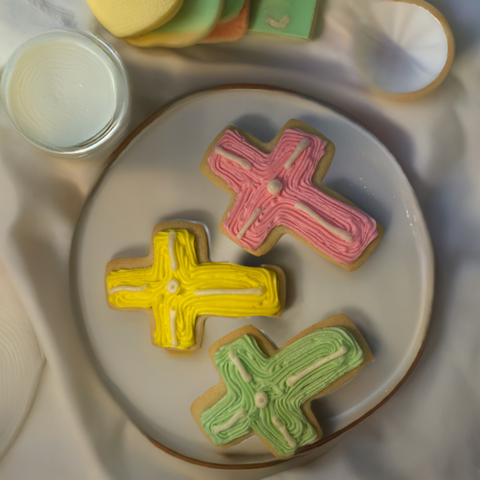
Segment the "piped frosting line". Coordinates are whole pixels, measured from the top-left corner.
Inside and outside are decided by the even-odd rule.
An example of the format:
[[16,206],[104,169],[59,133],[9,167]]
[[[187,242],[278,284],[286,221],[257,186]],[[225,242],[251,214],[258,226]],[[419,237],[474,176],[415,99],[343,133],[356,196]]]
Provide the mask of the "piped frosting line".
[[312,365],[308,367],[299,373],[288,378],[286,382],[287,386],[292,386],[298,381],[305,376],[321,366],[347,353],[347,346],[343,346],[338,350],[332,354],[323,358]]
[[114,287],[109,290],[109,294],[113,294],[121,291],[142,292],[147,291],[149,285],[133,286],[123,285],[125,286],[120,286]]
[[175,231],[170,231],[168,234],[168,251],[169,251],[171,270],[176,271],[178,267],[176,258],[175,253],[175,246],[176,236],[177,236]]
[[249,227],[251,226],[261,213],[262,212],[261,208],[256,208],[258,209],[255,209],[250,217],[241,229],[237,234],[237,237],[240,241],[244,236]]
[[323,227],[330,232],[343,240],[348,243],[352,243],[353,239],[352,234],[332,225],[326,221],[315,212],[308,206],[301,202],[296,202],[294,206],[296,209],[301,211],[309,216]]
[[237,354],[234,350],[230,350],[229,355],[229,357],[232,362],[235,366],[239,372],[243,380],[247,383],[251,381],[252,377],[246,370],[240,359],[239,359]]
[[238,420],[246,416],[247,414],[246,409],[242,408],[236,412],[228,421],[221,425],[214,426],[211,431],[215,434],[217,434],[232,427]]
[[178,342],[176,336],[176,324],[175,322],[177,313],[175,309],[170,309],[170,318],[171,338],[171,342],[174,347],[178,346]]
[[216,148],[215,146],[215,153],[216,153],[221,156],[238,164],[243,168],[248,171],[252,169],[252,165],[249,161],[234,154],[225,150],[221,147],[217,146]]
[[294,151],[284,164],[284,168],[286,169],[290,169],[294,162],[305,149],[306,148],[310,145],[310,139],[306,137],[301,139]]
[[198,296],[217,295],[230,295],[228,294],[237,295],[260,295],[264,293],[262,286],[248,289],[214,289],[194,290],[194,294]]
[[277,427],[284,437],[288,444],[290,448],[294,448],[298,445],[297,444],[296,440],[291,436],[287,429],[285,425],[280,419],[278,416],[274,416],[272,419],[273,424]]

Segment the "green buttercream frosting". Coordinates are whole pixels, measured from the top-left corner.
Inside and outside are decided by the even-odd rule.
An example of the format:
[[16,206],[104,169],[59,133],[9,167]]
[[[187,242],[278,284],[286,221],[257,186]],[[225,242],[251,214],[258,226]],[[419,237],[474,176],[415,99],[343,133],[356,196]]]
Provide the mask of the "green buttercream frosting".
[[[271,357],[262,352],[254,338],[248,335],[243,336],[231,343],[220,348],[214,355],[214,361],[227,387],[227,394],[211,408],[202,413],[200,420],[204,429],[210,436],[215,445],[224,445],[248,433],[252,429],[259,435],[269,442],[280,456],[291,456],[296,448],[313,442],[316,438],[316,431],[306,418],[300,408],[307,400],[323,390],[337,379],[363,362],[363,351],[350,333],[342,327],[325,327],[303,337]],[[347,348],[346,353],[325,363],[304,376],[291,386],[287,386],[287,379],[300,373],[320,360],[337,352],[343,346]],[[229,355],[231,349],[235,352],[245,369],[252,378],[250,382],[245,381]],[[296,446],[291,446],[278,427],[271,420],[277,416],[285,426],[288,433],[296,442]],[[256,392],[265,392],[268,398],[268,403],[263,409],[255,406],[255,396]],[[221,431],[215,429],[230,421],[241,408],[245,410],[246,415],[240,418],[228,428]]]

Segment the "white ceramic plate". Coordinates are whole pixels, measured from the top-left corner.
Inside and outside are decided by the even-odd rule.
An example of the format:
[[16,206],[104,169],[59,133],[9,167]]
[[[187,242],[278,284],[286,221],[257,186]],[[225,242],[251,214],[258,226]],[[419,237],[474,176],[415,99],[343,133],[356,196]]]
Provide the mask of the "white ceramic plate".
[[[310,325],[337,313],[346,313],[361,330],[373,350],[376,360],[349,383],[329,396],[314,402],[314,410],[327,438],[347,428],[380,405],[404,379],[420,354],[428,325],[433,289],[433,258],[427,230],[412,188],[392,155],[371,133],[340,113],[314,100],[282,91],[250,88],[236,88],[202,92],[183,99],[168,107],[152,122],[139,131],[99,183],[87,204],[76,233],[72,256],[74,295],[80,320],[101,375],[126,414],[149,436],[180,455],[201,461],[222,464],[248,464],[270,461],[274,458],[255,436],[226,452],[217,451],[198,428],[189,411],[192,401],[218,382],[218,375],[208,355],[208,347],[219,338],[244,325],[252,324],[261,329],[279,346]],[[218,224],[230,197],[211,183],[200,173],[199,166],[206,148],[225,126],[233,124],[268,142],[291,117],[303,120],[329,137],[336,144],[336,155],[324,183],[351,200],[375,218],[385,229],[384,238],[375,252],[360,269],[352,273],[330,263],[291,237],[285,235],[272,251],[260,258],[248,254],[218,231]],[[212,259],[256,266],[265,263],[282,266],[287,276],[287,306],[281,319],[256,317],[240,320],[213,318],[207,320],[204,344],[197,353],[184,358],[172,357],[150,343],[149,323],[147,314],[113,311],[107,307],[104,292],[104,270],[107,262],[116,257],[148,255],[153,225],[169,219],[185,219],[203,223],[209,230]]]

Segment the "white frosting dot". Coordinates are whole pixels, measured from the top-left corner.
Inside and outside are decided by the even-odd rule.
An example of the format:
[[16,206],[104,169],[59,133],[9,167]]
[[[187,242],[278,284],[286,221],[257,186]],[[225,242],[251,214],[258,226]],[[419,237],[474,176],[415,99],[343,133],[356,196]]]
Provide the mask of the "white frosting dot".
[[267,189],[270,194],[277,196],[283,188],[283,185],[280,180],[276,179],[271,179],[273,180],[270,180],[267,186]]
[[265,408],[268,403],[268,397],[266,393],[264,392],[257,392],[255,395],[255,406],[258,408]]
[[180,285],[178,280],[176,279],[171,279],[167,284],[167,291],[171,294],[176,294],[178,290]]

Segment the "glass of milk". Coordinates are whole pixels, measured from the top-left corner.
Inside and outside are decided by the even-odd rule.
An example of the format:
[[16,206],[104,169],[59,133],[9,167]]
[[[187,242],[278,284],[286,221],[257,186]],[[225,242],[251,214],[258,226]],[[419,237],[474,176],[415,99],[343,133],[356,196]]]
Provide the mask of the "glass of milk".
[[81,159],[107,153],[118,143],[127,127],[129,111],[129,89],[125,69],[117,53],[100,39],[91,34],[65,30],[44,33],[29,40],[16,50],[7,62],[1,77],[0,88],[1,100],[11,122],[20,135],[42,150],[54,155],[75,159]]

